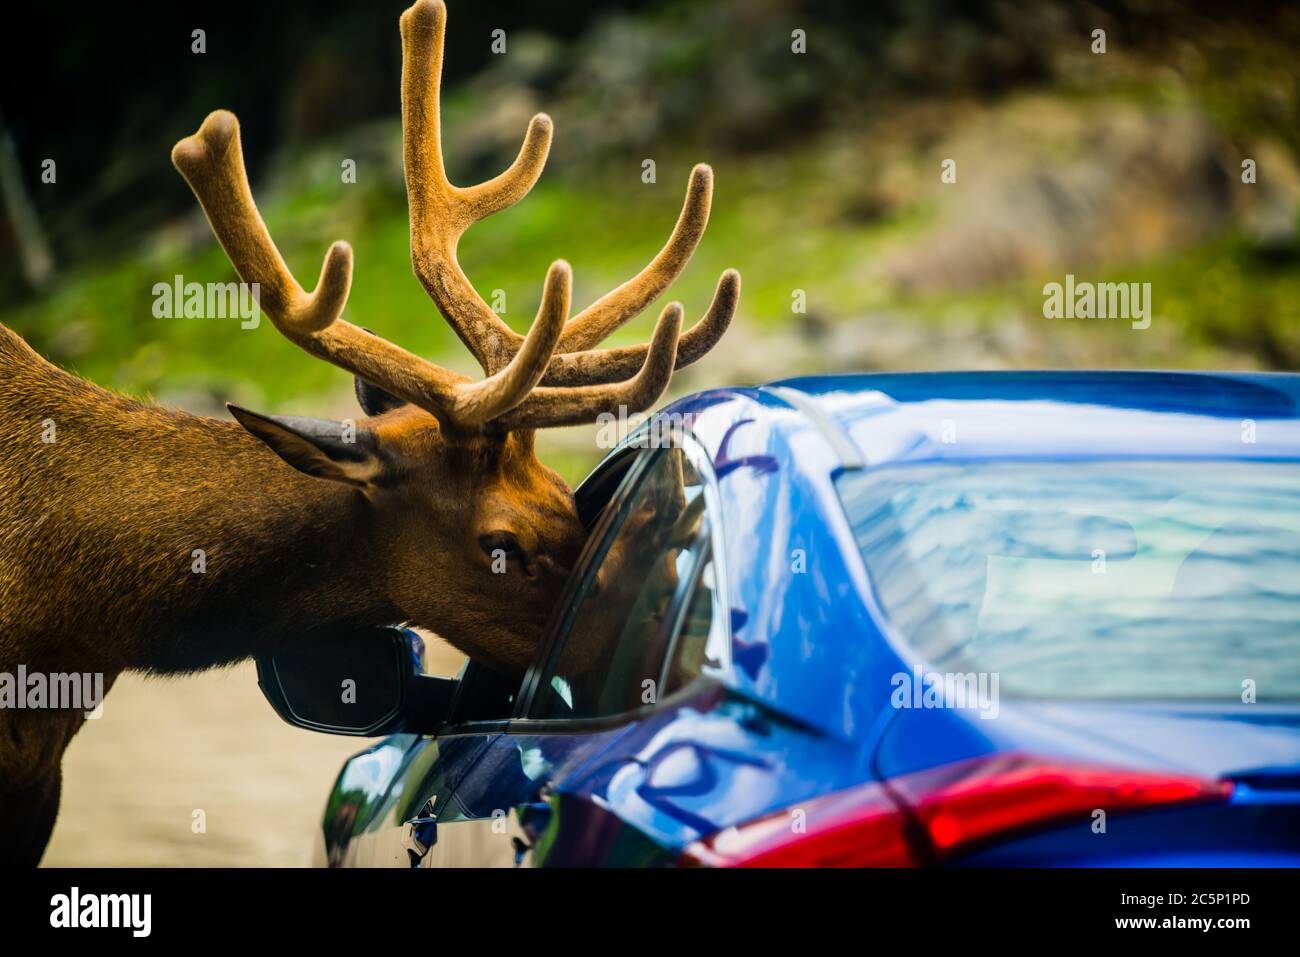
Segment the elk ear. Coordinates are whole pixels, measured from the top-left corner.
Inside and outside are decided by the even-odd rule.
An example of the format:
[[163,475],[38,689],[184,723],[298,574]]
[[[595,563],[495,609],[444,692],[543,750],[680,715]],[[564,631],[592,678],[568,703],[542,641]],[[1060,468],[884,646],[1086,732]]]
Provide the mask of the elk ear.
[[379,472],[381,463],[376,435],[373,430],[356,427],[353,423],[305,417],[261,415],[228,403],[227,408],[243,428],[260,440],[288,464],[308,475],[358,486],[368,485]]
[[360,377],[355,375],[354,380],[355,395],[361,408],[368,416],[376,416],[407,404],[405,401]]

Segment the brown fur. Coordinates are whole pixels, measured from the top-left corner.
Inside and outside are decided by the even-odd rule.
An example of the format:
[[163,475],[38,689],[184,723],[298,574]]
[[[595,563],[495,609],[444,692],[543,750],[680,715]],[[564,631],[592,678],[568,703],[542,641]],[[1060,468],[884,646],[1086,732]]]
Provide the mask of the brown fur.
[[[552,133],[549,117],[535,116],[516,163],[492,181],[464,188],[451,185],[442,163],[438,102],[446,10],[440,0],[419,0],[402,16],[404,141],[414,269],[444,317],[483,366],[488,378],[473,383],[341,318],[351,283],[352,249],[340,241],[329,249],[316,290],[307,294],[290,274],[252,200],[235,116],[219,109],[173,150],[173,163],[190,184],[241,279],[260,288],[260,304],[276,329],[307,352],[359,376],[373,416],[357,422],[355,441],[341,437],[338,423],[270,417],[234,408],[238,424],[151,406],[103,390],[49,364],[0,325],[0,672],[103,672],[106,688],[123,669],[170,674],[215,667],[341,629],[410,621],[429,627],[474,658],[505,673],[521,674],[531,660],[583,537],[570,490],[534,454],[533,429],[593,421],[601,411],[638,413],[658,402],[674,369],[696,360],[717,342],[735,313],[740,282],[734,270],[725,271],[706,316],[682,336],[680,304],[665,307],[648,345],[600,351],[591,348],[658,297],[684,268],[705,229],[712,196],[712,171],[695,167],[680,218],[666,245],[642,272],[569,319],[571,270],[558,260],[548,273],[537,318],[526,338],[511,331],[480,298],[455,261],[456,241],[469,225],[522,199],[541,173]],[[0,710],[0,862],[36,863],[57,812],[61,756],[83,719],[81,712]],[[41,441],[45,420],[55,424],[56,441]],[[194,571],[195,550],[205,553],[205,571]]]
[[[0,671],[103,672],[107,683],[126,668],[159,673],[189,672],[237,661],[286,641],[303,640],[336,628],[413,620],[431,627],[467,653],[502,670],[522,672],[541,637],[547,614],[583,539],[570,492],[559,477],[536,461],[530,433],[465,437],[446,443],[433,417],[407,405],[357,424],[377,435],[381,461],[373,478],[360,487],[303,475],[237,424],[143,404],[99,388],[47,363],[11,331],[0,325]],[[81,712],[0,711],[0,862],[13,852],[13,835],[54,823],[47,802],[56,793],[60,757],[82,719]],[[515,537],[525,557],[497,575],[479,538],[502,531]],[[193,549],[207,553],[204,574],[192,571]],[[54,443],[40,441],[47,418],[56,426]],[[13,806],[26,795],[28,814]]]

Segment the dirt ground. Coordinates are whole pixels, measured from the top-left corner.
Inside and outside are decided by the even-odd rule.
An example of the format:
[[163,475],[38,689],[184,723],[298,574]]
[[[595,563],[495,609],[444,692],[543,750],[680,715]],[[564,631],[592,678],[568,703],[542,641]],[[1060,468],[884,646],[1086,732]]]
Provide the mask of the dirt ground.
[[[107,695],[102,718],[87,722],[72,743],[65,757],[63,798],[55,830],[42,866],[307,866],[327,796],[344,759],[369,745],[369,740],[313,733],[288,726],[274,713],[257,688],[255,667],[249,664],[178,680],[123,675]],[[435,673],[454,674],[463,658],[441,642],[430,654]],[[195,811],[202,811],[205,828],[196,834]]]

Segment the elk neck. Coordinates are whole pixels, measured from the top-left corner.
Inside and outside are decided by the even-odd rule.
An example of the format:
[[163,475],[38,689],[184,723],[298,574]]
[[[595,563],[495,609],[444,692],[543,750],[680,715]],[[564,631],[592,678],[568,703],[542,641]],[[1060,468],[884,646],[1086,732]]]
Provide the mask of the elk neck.
[[366,496],[353,488],[299,474],[236,424],[137,402],[96,387],[47,363],[0,326],[0,551],[11,566],[0,584],[0,659],[113,674],[126,668],[167,673],[193,671],[237,661],[299,636],[305,639],[336,628],[392,622],[398,618],[366,558],[372,553]]

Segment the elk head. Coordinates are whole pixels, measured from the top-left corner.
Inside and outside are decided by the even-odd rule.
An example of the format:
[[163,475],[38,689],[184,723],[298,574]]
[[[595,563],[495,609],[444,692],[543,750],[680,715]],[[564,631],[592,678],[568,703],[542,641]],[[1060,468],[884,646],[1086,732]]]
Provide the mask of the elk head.
[[353,373],[365,418],[352,430],[335,421],[259,415],[232,406],[236,419],[289,465],[317,479],[343,485],[370,525],[376,588],[385,588],[400,611],[490,665],[515,671],[527,667],[550,610],[584,538],[569,488],[533,453],[535,429],[591,422],[603,411],[644,412],[663,394],[673,370],[695,361],[716,343],[732,319],[739,292],[739,274],[725,271],[705,317],[682,335],[682,307],[675,302],[664,308],[648,345],[602,350],[592,348],[657,298],[684,268],[706,227],[712,192],[712,170],[700,164],[692,172],[683,209],[667,244],[639,274],[570,318],[571,270],[556,260],[545,279],[540,307],[526,338],[513,331],[482,300],[457,263],[457,241],[470,225],[521,200],[538,179],[548,153],[553,124],[545,113],[533,117],[517,159],[501,175],[471,187],[454,186],[446,176],[440,144],[439,92],[446,13],[440,0],[420,0],[401,15],[403,141],[414,272],[446,320],[482,367],[486,378],[471,382],[341,318],[351,282],[352,249],[342,241],[329,248],[315,291],[305,293],[288,270],[254,204],[244,167],[237,120],[230,112],[216,111],[172,150],[173,163],[189,183],[242,281],[260,285],[260,306],[279,332],[310,354]]

